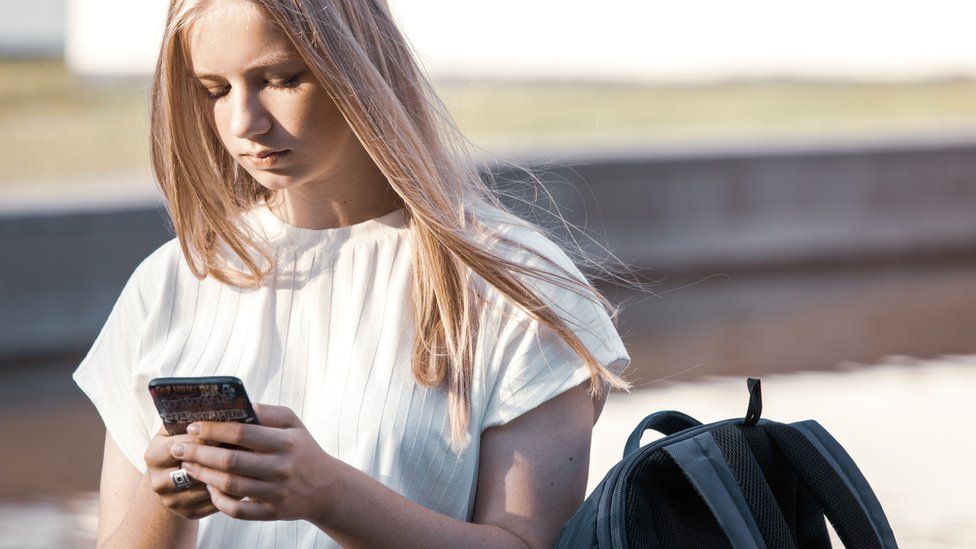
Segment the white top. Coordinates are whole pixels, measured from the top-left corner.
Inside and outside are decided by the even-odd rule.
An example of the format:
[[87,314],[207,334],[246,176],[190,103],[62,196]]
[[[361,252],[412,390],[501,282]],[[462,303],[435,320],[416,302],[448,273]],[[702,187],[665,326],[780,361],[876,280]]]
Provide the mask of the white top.
[[[411,240],[404,209],[349,226],[314,231],[282,222],[263,202],[241,217],[268,237],[280,259],[277,271],[259,289],[239,289],[208,278],[196,281],[185,262],[175,237],[161,246],[140,263],[130,277],[93,345],[72,377],[94,403],[115,443],[141,473],[146,470],[143,456],[149,441],[162,425],[146,385],[158,376],[232,375],[241,378],[252,401],[291,407],[326,452],[366,473],[406,497],[442,514],[470,522],[477,483],[480,433],[488,427],[500,425],[590,378],[589,369],[563,341],[488,288],[496,307],[485,307],[476,358],[469,430],[472,442],[458,454],[451,449],[446,392],[416,384],[409,366],[414,326],[409,300],[412,268]],[[268,547],[339,547],[331,538],[307,521],[243,521],[217,513],[200,520],[198,547],[237,547],[241,545]],[[600,362],[619,374],[631,361],[608,315],[594,303],[553,284],[543,283],[543,298],[568,320],[579,322],[576,333]],[[540,233],[501,221],[488,222],[522,244],[530,245],[583,278],[562,250]],[[506,255],[542,268],[546,265],[519,248]]]

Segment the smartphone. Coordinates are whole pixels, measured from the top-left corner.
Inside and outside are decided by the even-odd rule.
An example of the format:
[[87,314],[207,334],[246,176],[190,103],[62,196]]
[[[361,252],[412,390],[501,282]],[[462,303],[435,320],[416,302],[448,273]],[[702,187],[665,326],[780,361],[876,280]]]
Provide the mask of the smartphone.
[[[196,421],[234,421],[253,424],[259,424],[258,420],[241,380],[233,376],[203,376],[199,377],[161,377],[152,379],[148,384],[148,388],[168,435],[185,434],[187,425]],[[219,447],[248,450],[239,446],[220,442]]]

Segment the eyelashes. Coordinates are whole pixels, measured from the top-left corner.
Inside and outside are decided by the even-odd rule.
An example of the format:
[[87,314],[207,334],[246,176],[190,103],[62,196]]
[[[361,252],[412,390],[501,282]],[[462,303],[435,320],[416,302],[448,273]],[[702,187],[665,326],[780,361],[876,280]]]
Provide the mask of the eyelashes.
[[[265,85],[273,89],[293,90],[297,87],[300,74],[297,74],[280,83],[276,83],[269,81],[265,81]],[[216,100],[226,95],[229,90],[229,85],[214,92],[207,91],[206,95],[209,100]]]

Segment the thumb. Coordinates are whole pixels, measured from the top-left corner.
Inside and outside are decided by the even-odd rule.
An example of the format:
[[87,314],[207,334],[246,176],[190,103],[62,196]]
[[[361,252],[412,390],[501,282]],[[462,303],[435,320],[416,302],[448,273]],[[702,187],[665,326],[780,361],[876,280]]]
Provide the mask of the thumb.
[[294,412],[288,406],[278,406],[267,404],[253,403],[253,405],[259,424],[265,426],[283,428],[294,428],[302,426],[302,422]]

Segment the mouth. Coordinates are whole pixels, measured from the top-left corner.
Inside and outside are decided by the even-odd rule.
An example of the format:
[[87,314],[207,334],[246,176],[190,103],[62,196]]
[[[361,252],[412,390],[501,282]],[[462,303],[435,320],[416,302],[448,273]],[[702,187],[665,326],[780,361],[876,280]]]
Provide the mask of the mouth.
[[244,155],[248,162],[257,167],[269,167],[278,163],[282,158],[288,154],[289,150],[276,151],[264,151],[254,154],[246,154]]

